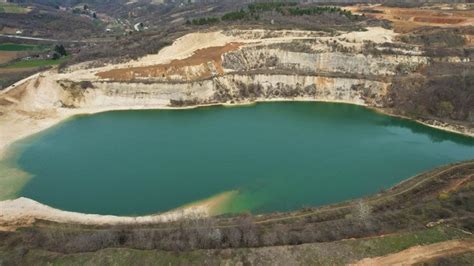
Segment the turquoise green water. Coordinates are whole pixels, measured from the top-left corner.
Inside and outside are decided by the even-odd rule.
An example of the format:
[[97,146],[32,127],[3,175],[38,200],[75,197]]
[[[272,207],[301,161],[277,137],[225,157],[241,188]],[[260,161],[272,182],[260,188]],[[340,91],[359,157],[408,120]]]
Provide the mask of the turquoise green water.
[[214,107],[189,110],[125,111],[104,113],[88,116],[81,116],[61,124],[28,141],[17,143],[21,151],[16,161],[20,168],[33,176],[18,194],[60,209],[90,213],[126,215],[139,215],[165,211],[230,190],[238,190],[238,194],[225,209],[229,212],[249,210],[254,213],[291,210],[308,206],[316,206],[350,199],[378,192],[420,172],[447,163],[474,158],[474,139],[440,131],[411,122],[378,114],[370,110],[352,105],[321,103],[269,103],[235,108]]

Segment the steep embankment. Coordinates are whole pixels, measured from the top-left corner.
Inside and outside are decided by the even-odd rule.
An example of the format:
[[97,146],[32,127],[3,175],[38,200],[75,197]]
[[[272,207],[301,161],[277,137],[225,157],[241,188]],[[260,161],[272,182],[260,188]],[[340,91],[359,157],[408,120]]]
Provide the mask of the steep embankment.
[[[381,28],[368,28],[367,31],[338,33],[303,31],[233,30],[217,32],[195,33],[184,36],[154,55],[150,55],[135,61],[97,68],[87,68],[87,64],[74,66],[62,73],[51,71],[35,75],[0,93],[0,155],[4,154],[8,145],[19,139],[49,127],[73,115],[123,109],[177,108],[190,108],[203,105],[224,104],[237,104],[260,101],[291,100],[342,102],[375,107],[384,107],[388,92],[393,89],[391,85],[392,77],[400,73],[411,73],[435,61],[457,62],[470,59],[459,57],[427,57],[418,46],[397,42],[394,31]],[[4,193],[11,197],[18,187],[12,186],[12,175],[0,177],[0,186],[12,188]],[[473,135],[474,129],[466,127],[453,128],[449,125],[440,125],[446,129]],[[18,202],[18,207],[25,206],[24,213],[28,213],[35,205]],[[208,207],[197,211],[205,215],[211,212]]]

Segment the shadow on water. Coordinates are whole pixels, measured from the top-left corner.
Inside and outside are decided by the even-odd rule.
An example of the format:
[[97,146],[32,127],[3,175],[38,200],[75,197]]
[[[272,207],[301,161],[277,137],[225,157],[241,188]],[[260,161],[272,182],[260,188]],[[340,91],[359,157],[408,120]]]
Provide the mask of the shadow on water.
[[465,145],[474,145],[474,138],[457,133],[450,132],[434,128],[431,128],[425,125],[421,124],[417,122],[402,118],[392,117],[387,116],[386,118],[378,123],[380,126],[393,127],[397,127],[401,128],[408,129],[413,133],[427,136],[433,143],[440,143],[446,141],[450,141],[454,143]]

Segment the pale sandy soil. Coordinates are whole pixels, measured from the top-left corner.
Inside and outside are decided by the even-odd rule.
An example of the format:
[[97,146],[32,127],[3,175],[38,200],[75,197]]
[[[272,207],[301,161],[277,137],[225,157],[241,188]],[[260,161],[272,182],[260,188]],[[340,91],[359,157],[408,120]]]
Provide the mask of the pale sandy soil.
[[362,42],[366,40],[369,40],[375,43],[393,42],[394,37],[398,35],[391,30],[385,29],[381,27],[372,27],[374,28],[370,28],[370,30],[366,31],[356,31],[342,34],[338,37],[343,38],[345,38],[357,41],[358,42]]
[[94,80],[99,78],[94,74],[115,69],[150,66],[157,65],[168,64],[173,60],[178,60],[187,58],[193,55],[195,51],[206,48],[224,46],[229,43],[237,41],[237,38],[225,35],[220,32],[198,32],[196,33],[188,34],[175,40],[173,44],[160,50],[159,53],[145,56],[136,60],[133,60],[125,63],[110,65],[93,69],[79,70],[73,72],[73,73],[62,75],[66,78],[70,78],[76,80]]
[[424,262],[429,260],[446,256],[449,256],[467,252],[474,252],[474,239],[469,239],[467,240],[453,240],[422,246],[415,246],[399,252],[380,257],[368,258],[362,260],[352,265],[411,265]]
[[[238,49],[241,44],[233,42],[224,45],[198,49],[193,54],[186,58],[182,59],[175,59],[166,64],[160,64],[149,66],[117,69],[96,73],[101,79],[118,80],[123,81],[132,80],[138,77],[146,78],[159,77],[165,77],[169,78],[177,74],[181,76],[186,77],[190,80],[201,78],[210,78],[216,73],[212,73],[215,68],[218,74],[224,74],[224,70],[222,67],[222,55],[230,51]],[[211,63],[214,69],[205,68],[205,71],[198,72],[193,75],[189,75],[187,70],[189,67],[203,65],[207,65]]]
[[159,214],[133,217],[107,215],[87,214],[65,211],[53,208],[27,198],[23,197],[11,200],[0,201],[0,231],[5,230],[13,230],[16,228],[31,225],[34,221],[39,219],[62,223],[79,224],[108,224],[112,225],[117,224],[143,224],[175,221],[179,219],[206,217],[218,214],[217,211],[235,195],[235,191],[225,192],[204,200],[184,206],[180,208]]

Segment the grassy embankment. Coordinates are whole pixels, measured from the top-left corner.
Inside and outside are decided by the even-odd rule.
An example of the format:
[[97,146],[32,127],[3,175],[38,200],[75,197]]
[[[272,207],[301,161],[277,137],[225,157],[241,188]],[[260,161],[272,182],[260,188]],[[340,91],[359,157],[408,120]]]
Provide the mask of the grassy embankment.
[[11,68],[34,68],[46,66],[58,65],[64,62],[68,59],[68,57],[64,57],[56,60],[51,59],[31,60],[18,61],[7,65],[7,66],[4,67]]
[[[19,248],[13,249],[7,246],[0,247],[0,256],[5,262],[16,261],[20,258],[26,264],[44,265],[48,264],[87,265],[109,264],[118,265],[128,265],[137,263],[144,264],[169,264],[173,265],[184,264],[193,264],[197,265],[205,262],[216,265],[223,261],[227,260],[232,264],[242,263],[250,261],[257,264],[265,264],[269,265],[286,261],[290,263],[328,265],[340,265],[359,260],[366,257],[382,256],[393,253],[418,245],[426,245],[456,239],[472,239],[472,237],[458,229],[441,225],[433,228],[378,237],[343,240],[325,243],[313,243],[294,246],[283,246],[252,248],[243,248],[220,250],[216,249],[175,252],[158,250],[142,250],[127,248],[109,248],[91,252],[66,254],[40,249],[27,250]],[[469,254],[460,254],[464,256],[469,256]]]

